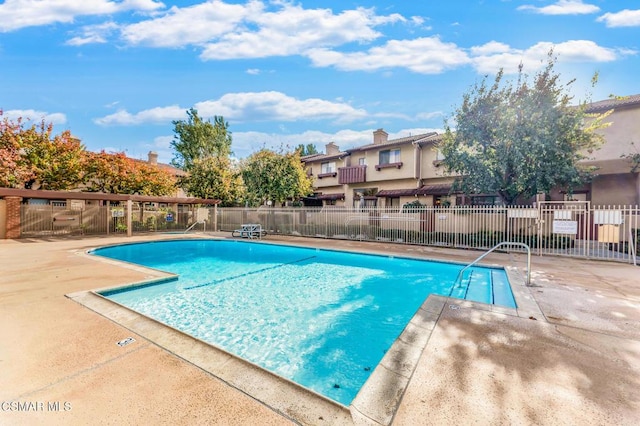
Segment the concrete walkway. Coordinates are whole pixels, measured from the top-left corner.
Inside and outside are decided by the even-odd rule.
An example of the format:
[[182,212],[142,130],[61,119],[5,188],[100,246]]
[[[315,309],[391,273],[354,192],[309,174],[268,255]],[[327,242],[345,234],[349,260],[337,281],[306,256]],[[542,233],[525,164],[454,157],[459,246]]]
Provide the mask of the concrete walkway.
[[[549,257],[533,257],[532,286],[524,289],[529,308],[514,315],[488,306],[443,298],[439,315],[404,394],[398,396],[400,407],[389,415],[393,425],[466,424],[489,425],[501,424],[572,425],[584,424],[631,425],[640,424],[640,268],[624,264]],[[0,250],[0,424],[150,424],[192,424],[257,425],[306,423],[323,425],[334,424],[330,415],[302,418],[280,412],[142,336],[66,297],[65,295],[149,279],[154,275],[144,268],[127,268],[105,262],[97,262],[78,253],[104,244],[176,237],[169,234],[147,237],[88,238],[73,240],[1,240]],[[480,252],[412,246],[296,238],[269,237],[269,241],[469,262]],[[525,267],[524,256],[496,253],[487,258],[487,262]],[[115,343],[131,336],[135,342],[121,348]],[[354,414],[355,424],[369,422]]]

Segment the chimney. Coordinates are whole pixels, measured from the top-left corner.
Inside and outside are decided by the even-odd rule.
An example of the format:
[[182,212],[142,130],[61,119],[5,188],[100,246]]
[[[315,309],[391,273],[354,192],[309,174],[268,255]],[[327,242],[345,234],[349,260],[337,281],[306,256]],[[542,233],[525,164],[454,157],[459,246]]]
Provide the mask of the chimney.
[[374,140],[374,144],[379,144],[387,142],[388,138],[388,133],[386,132],[381,128],[373,132]]
[[327,144],[326,143],[325,150],[326,155],[329,155],[338,154],[340,151],[339,147],[333,142],[331,142]]
[[156,152],[152,151],[151,150],[148,154],[148,163],[152,165],[157,165],[158,155]]

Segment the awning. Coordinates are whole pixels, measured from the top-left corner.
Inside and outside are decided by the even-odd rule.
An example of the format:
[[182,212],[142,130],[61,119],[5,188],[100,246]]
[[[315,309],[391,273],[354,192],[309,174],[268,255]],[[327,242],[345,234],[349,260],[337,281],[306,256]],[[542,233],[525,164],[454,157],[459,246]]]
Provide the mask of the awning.
[[432,185],[425,185],[420,188],[416,190],[415,195],[449,195],[451,188],[451,184],[434,184]]
[[345,198],[345,194],[343,193],[336,193],[334,194],[321,194],[316,196],[315,198],[322,200],[340,200]]
[[405,189],[383,190],[379,191],[376,195],[376,197],[390,197],[411,196],[416,195],[417,188],[413,188],[411,189]]
[[405,189],[381,190],[375,195],[378,197],[396,197],[407,196],[430,195],[449,195],[451,188],[451,184],[434,184],[432,185],[425,185],[419,188]]

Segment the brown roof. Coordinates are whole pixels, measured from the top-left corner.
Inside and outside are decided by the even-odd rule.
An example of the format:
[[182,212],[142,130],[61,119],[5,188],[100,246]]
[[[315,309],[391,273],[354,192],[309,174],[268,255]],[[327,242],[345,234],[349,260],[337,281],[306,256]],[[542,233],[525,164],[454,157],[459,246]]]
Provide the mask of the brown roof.
[[632,106],[640,105],[640,94],[636,94],[638,95],[633,95],[604,100],[588,104],[586,108],[586,112],[591,113],[603,112],[611,109],[622,108]]
[[347,152],[341,151],[334,154],[314,154],[307,156],[301,157],[301,162],[306,163],[320,161],[327,161],[340,158],[351,154]]
[[415,142],[421,146],[426,145],[432,143],[439,142],[442,140],[443,136],[444,135],[440,134],[435,133],[428,136],[417,141]]
[[448,195],[451,191],[451,184],[433,184],[431,185],[425,185],[415,191],[417,195]]

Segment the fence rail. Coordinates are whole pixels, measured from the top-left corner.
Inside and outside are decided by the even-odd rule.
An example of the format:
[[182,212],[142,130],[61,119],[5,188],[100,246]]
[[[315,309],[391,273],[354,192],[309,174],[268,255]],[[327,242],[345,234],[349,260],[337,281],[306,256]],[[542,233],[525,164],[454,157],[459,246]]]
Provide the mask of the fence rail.
[[[245,223],[260,223],[270,233],[311,237],[365,241],[381,241],[402,244],[412,244],[458,248],[488,249],[503,241],[519,242],[528,245],[534,254],[580,257],[619,261],[633,263],[633,256],[639,251],[640,223],[640,208],[629,206],[590,206],[588,202],[568,202],[556,203],[547,202],[534,206],[485,206],[421,207],[382,209],[373,207],[352,209],[337,207],[309,208],[218,208],[217,229],[230,232]],[[521,251],[523,248],[513,248],[509,251]]]
[[[589,202],[544,202],[534,206],[477,206],[378,208],[348,208],[331,206],[312,208],[216,208],[210,207],[184,206],[174,212],[166,209],[147,210],[143,204],[132,206],[132,233],[149,232],[185,231],[193,225],[193,231],[213,230],[230,231],[241,228],[241,224],[258,223],[270,234],[364,241],[374,241],[458,248],[488,249],[503,241],[523,243],[530,247],[533,254],[580,257],[633,263],[640,250],[640,208],[636,206],[591,206]],[[21,209],[21,236],[71,235],[127,233],[126,207],[91,206],[75,209],[62,205],[25,205]],[[513,247],[511,251],[523,250]]]

